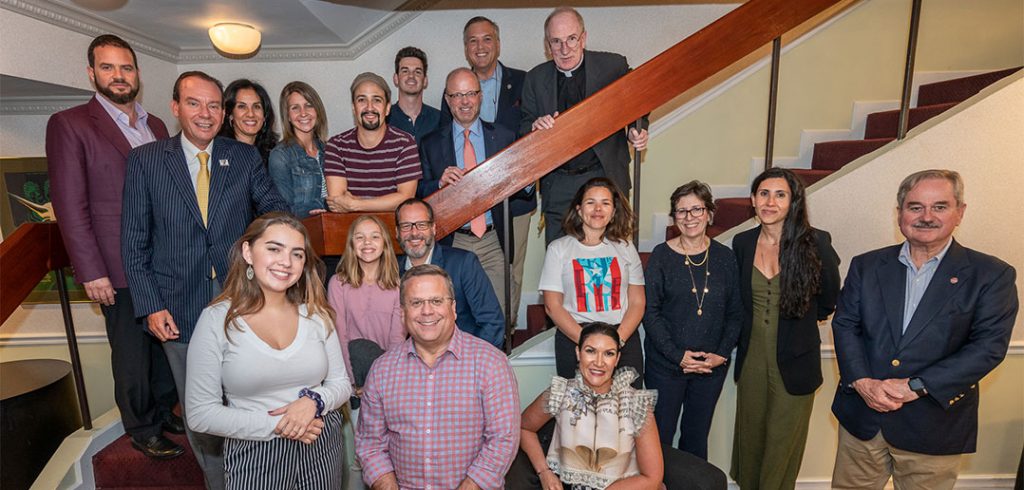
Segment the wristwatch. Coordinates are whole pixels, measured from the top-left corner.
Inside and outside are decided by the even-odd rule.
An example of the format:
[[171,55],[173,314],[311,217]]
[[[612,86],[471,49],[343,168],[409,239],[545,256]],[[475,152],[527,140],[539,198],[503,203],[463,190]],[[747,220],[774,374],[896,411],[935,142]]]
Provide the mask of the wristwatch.
[[913,391],[920,397],[925,397],[928,393],[921,379],[917,377],[913,377],[908,380],[908,387]]

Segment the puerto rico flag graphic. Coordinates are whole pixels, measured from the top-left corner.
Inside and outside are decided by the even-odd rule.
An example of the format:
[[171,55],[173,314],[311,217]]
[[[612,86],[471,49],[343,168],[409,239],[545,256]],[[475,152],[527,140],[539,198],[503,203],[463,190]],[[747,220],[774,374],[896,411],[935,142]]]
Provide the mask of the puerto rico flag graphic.
[[602,257],[598,258],[575,258],[572,263],[576,296],[576,306],[578,312],[597,312],[617,310],[621,310],[621,273],[617,257]]

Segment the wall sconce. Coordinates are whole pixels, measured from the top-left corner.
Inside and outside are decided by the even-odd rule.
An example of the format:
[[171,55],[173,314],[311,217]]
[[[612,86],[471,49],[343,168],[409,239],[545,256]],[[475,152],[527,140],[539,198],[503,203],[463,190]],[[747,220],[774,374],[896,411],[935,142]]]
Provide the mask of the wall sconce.
[[218,23],[209,29],[209,36],[215,48],[225,53],[232,55],[245,56],[253,53],[259,48],[261,41],[261,35],[260,31],[250,25],[226,22],[227,23]]

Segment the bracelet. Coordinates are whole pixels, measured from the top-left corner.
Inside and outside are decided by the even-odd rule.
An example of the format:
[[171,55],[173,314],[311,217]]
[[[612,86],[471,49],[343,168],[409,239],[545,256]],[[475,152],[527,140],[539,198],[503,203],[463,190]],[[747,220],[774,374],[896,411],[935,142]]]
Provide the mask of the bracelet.
[[315,418],[322,418],[325,405],[320,394],[308,388],[303,388],[299,393],[299,398],[305,397],[309,398],[315,402],[316,406],[316,411]]

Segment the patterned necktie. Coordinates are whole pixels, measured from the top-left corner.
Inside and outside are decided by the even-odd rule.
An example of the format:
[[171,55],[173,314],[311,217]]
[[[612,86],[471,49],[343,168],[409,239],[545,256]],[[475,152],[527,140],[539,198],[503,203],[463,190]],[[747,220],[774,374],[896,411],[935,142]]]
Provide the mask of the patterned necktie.
[[[464,151],[463,158],[465,170],[467,171],[471,170],[477,166],[477,161],[474,148],[470,140],[470,129],[464,129]],[[483,238],[482,237],[486,231],[486,220],[484,214],[480,214],[472,219],[470,223],[470,231],[479,238]]]
[[210,174],[208,166],[209,155],[206,151],[202,151],[197,154],[199,160],[200,166],[197,178],[196,189],[196,196],[198,205],[204,225],[208,224],[208,205],[210,182]]

